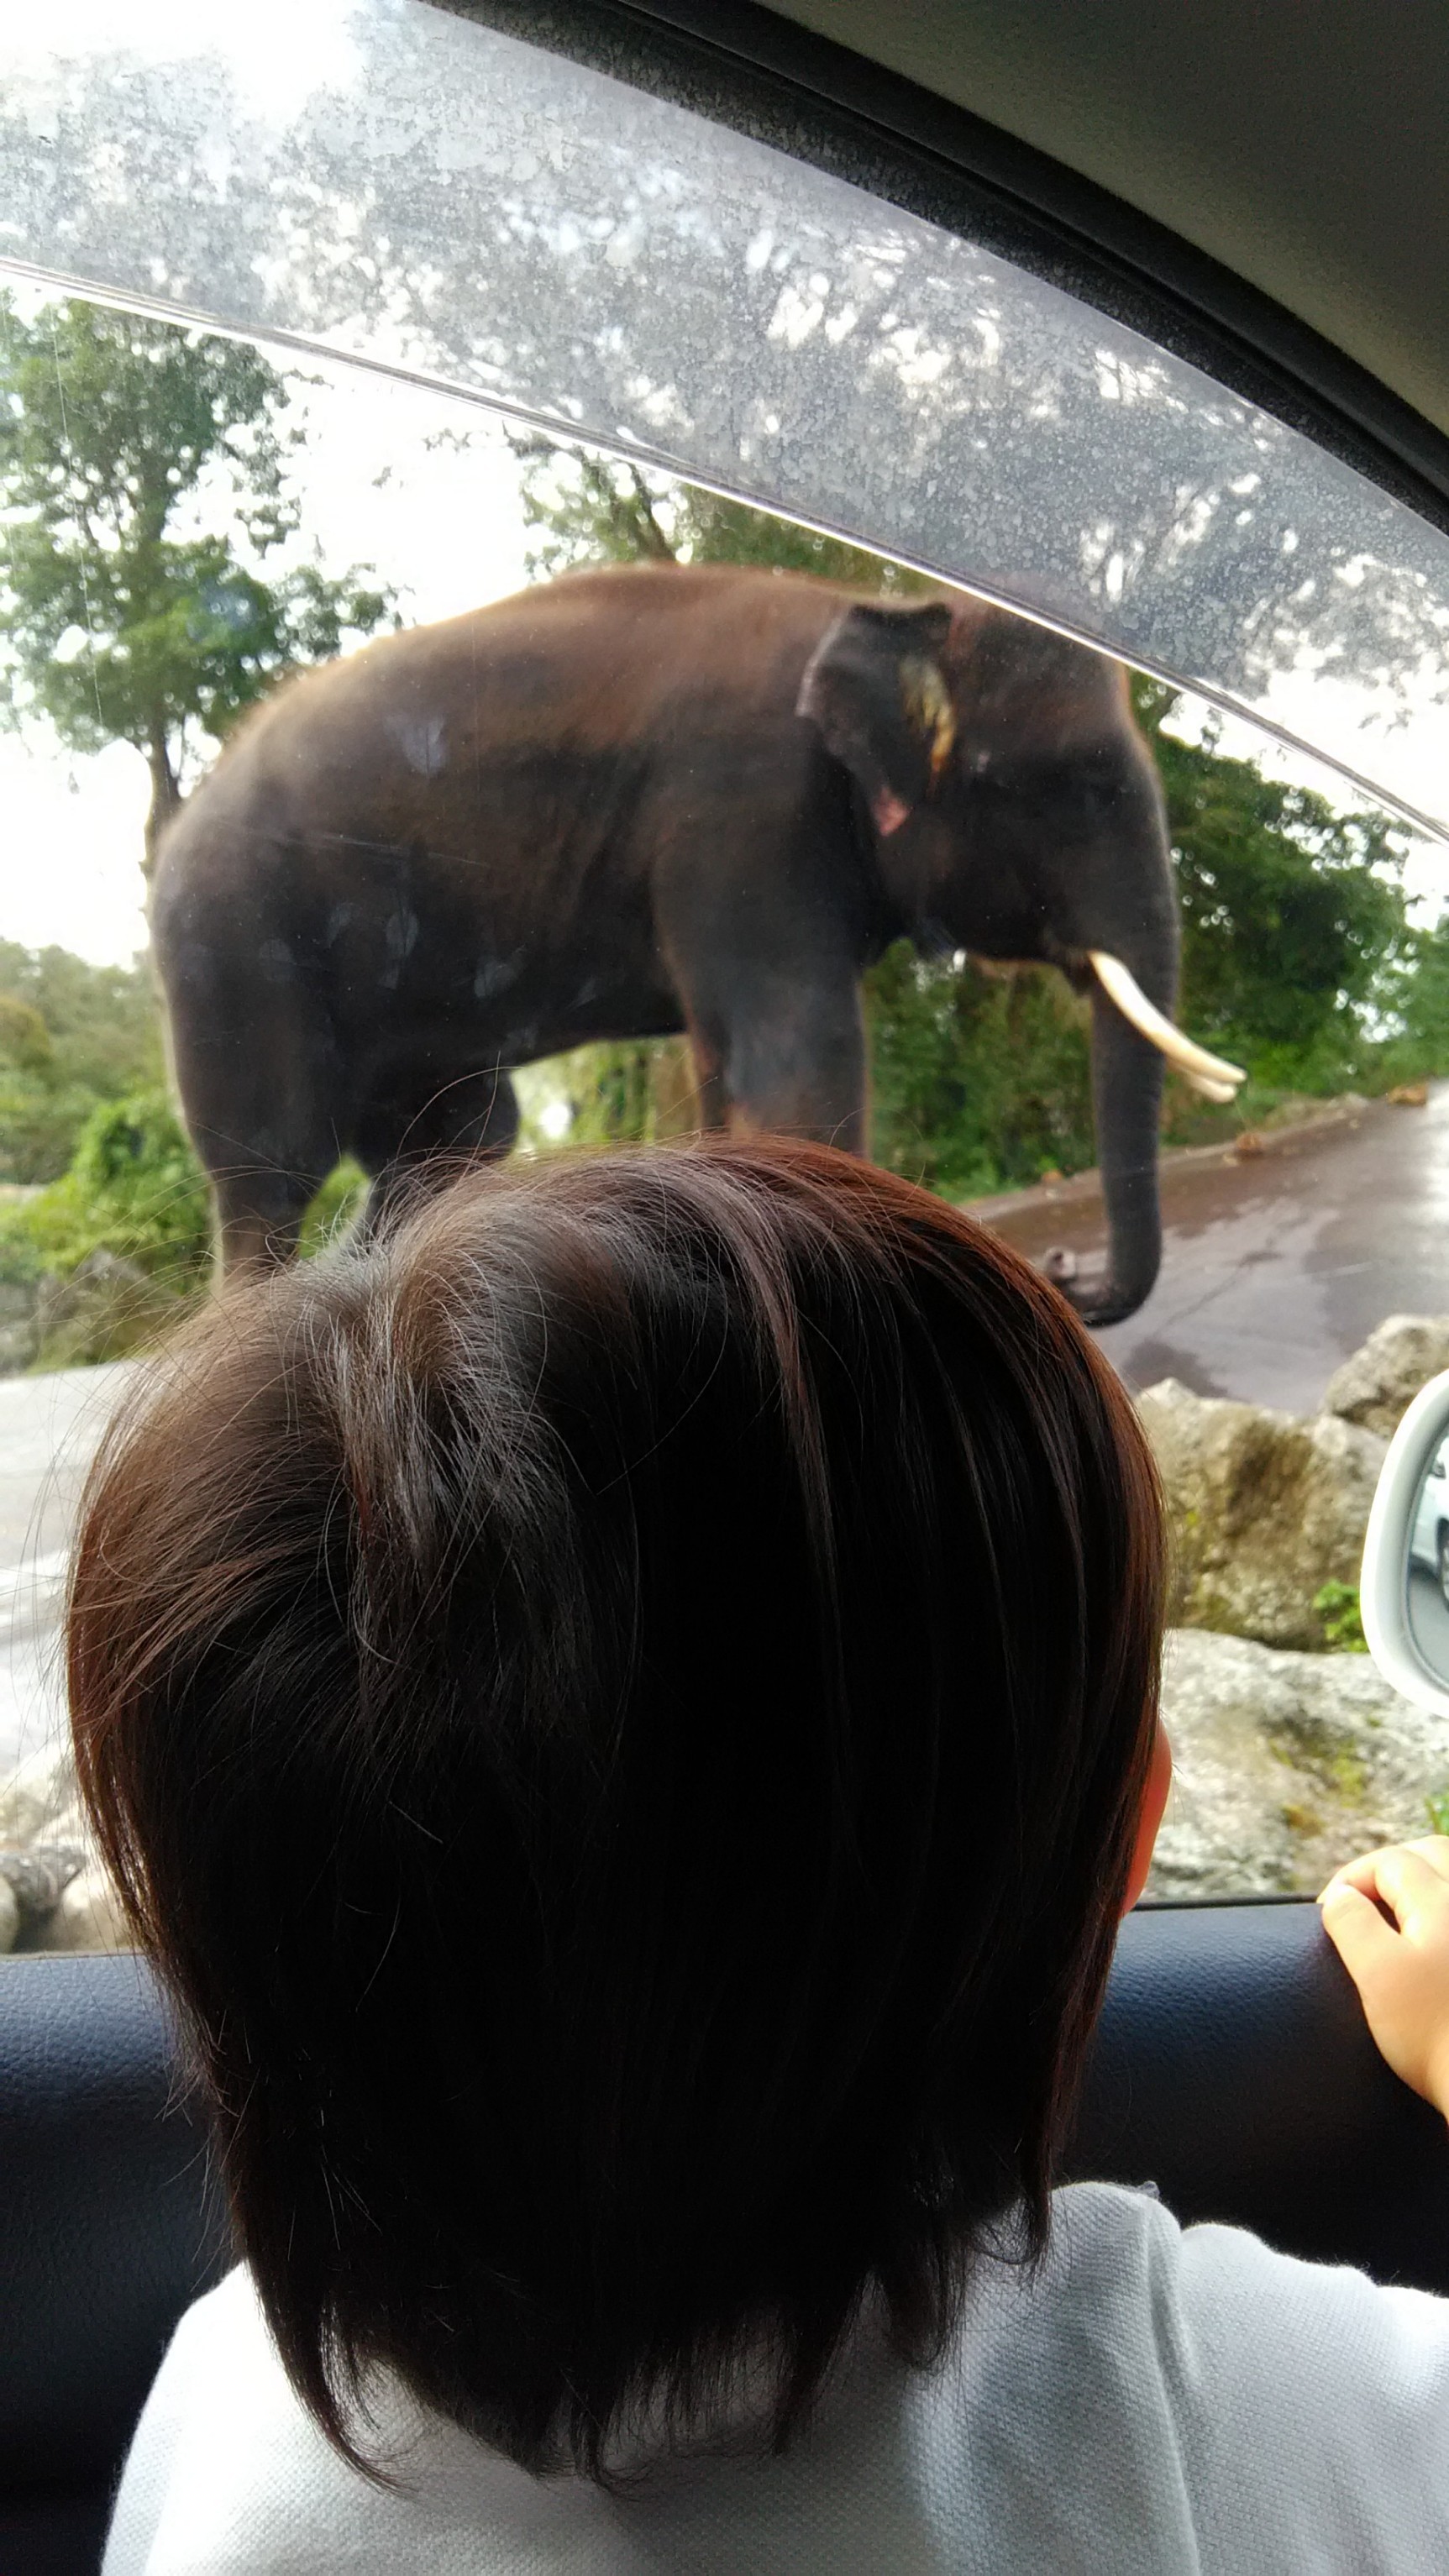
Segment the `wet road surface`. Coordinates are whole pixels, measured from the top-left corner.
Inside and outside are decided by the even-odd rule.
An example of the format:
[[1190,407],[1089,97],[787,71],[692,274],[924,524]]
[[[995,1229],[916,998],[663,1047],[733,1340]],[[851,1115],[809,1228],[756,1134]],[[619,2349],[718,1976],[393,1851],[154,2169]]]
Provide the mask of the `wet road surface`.
[[[1138,1315],[1098,1333],[1099,1343],[1134,1389],[1172,1375],[1200,1394],[1232,1396],[1306,1413],[1316,1409],[1331,1373],[1388,1314],[1449,1312],[1449,1083],[1438,1083],[1420,1110],[1375,1102],[1308,1126],[1264,1136],[1262,1153],[1245,1159],[1216,1147],[1164,1158],[1162,1182],[1165,1251],[1158,1285]],[[1103,1213],[1094,1175],[975,1206],[975,1213],[1036,1260],[1057,1245],[1091,1261],[1105,1246]]]
[[131,1372],[128,1363],[0,1380],[0,1783],[27,1757],[53,1739],[62,1726],[58,1617],[64,1582],[69,1534],[85,1473],[109,1412]]

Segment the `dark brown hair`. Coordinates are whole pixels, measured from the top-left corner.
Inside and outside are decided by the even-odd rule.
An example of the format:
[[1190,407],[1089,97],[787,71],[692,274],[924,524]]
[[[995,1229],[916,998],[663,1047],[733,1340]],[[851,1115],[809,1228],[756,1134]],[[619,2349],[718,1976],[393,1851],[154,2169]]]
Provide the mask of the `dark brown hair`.
[[1121,1387],[1061,1298],[1018,1257],[964,1216],[885,1172],[818,1147],[728,1141],[475,1173],[426,1200],[387,1239],[298,1266],[221,1299],[115,1429],[90,1482],[69,1602],[69,1670],[80,1777],[110,1865],[194,2038],[240,2239],[289,2374],[317,2421],[346,2451],[358,2373],[385,2362],[425,2401],[532,2468],[569,2458],[595,2473],[642,2395],[676,2425],[765,2354],[777,2445],[797,2428],[867,2290],[907,2358],[929,2360],[956,2320],[973,2239],[1018,2200],[1040,2248],[1055,2156],[1109,1962],[1150,1746],[1160,1625],[1160,1520],[1146,1447]]

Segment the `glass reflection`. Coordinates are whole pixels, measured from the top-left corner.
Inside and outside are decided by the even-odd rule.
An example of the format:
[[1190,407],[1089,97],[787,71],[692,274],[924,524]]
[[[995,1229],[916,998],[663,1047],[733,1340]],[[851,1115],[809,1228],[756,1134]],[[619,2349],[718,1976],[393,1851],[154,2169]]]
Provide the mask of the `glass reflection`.
[[1410,1534],[1406,1579],[1408,1621],[1413,1640],[1428,1670],[1438,1680],[1449,1686],[1449,1440],[1447,1436],[1437,1448],[1423,1479]]
[[787,511],[1057,618],[1074,631],[1282,727],[1408,810],[1438,817],[1449,763],[1449,538],[1286,426],[1134,333],[977,243],[666,102],[434,8],[375,0],[328,10],[282,81],[259,77],[256,38],[231,12],[136,9],[119,30],[75,1],[0,36],[0,238],[9,262],[127,300],[414,377]]

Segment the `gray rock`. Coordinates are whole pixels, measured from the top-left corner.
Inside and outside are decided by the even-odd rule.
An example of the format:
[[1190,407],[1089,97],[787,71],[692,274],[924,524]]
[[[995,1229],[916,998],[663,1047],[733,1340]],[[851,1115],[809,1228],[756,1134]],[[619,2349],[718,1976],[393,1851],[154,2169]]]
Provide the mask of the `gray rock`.
[[1312,1603],[1329,1579],[1356,1585],[1369,1510],[1386,1447],[1379,1435],[1331,1414],[1307,1419],[1230,1400],[1200,1397],[1168,1378],[1142,1393],[1137,1403],[1163,1479],[1172,1548],[1171,1618],[1177,1625],[1218,1630],[1282,1648],[1310,1650],[1324,1646],[1322,1622]]
[[1415,1395],[1430,1378],[1449,1368],[1449,1316],[1425,1317],[1398,1315],[1387,1318],[1330,1379],[1324,1398],[1324,1410],[1388,1439]]
[[44,1842],[22,1849],[0,1848],[0,1879],[8,1885],[18,1907],[20,1933],[30,1947],[38,1945],[72,1882],[83,1872],[88,1856],[82,1846]]
[[[22,1763],[0,1786],[0,1845],[26,1846],[42,1838],[63,1841],[83,1839],[83,1834],[72,1830],[72,1818],[79,1819],[77,1783],[69,1748],[51,1746]],[[59,1830],[61,1818],[67,1819],[64,1830]]]
[[16,1374],[28,1368],[35,1357],[39,1346],[36,1283],[29,1281],[0,1280],[0,1375]]
[[1153,1897],[1315,1893],[1341,1862],[1380,1843],[1421,1835],[1431,1830],[1426,1800],[1449,1787],[1449,1721],[1414,1708],[1387,1684],[1367,1656],[1274,1651],[1245,1639],[1195,1630],[1170,1632],[1164,1662],[1162,1715],[1174,1751],[1174,1781],[1147,1891]]
[[32,1946],[48,1951],[115,1951],[130,1949],[135,1941],[114,1886],[100,1864],[94,1860],[70,1881]]
[[81,1802],[69,1749],[51,1747],[20,1767],[0,1789],[0,1952],[19,1946],[27,1951],[113,1950],[131,1947],[133,1939],[112,1886],[98,1858]]
[[38,1301],[44,1328],[69,1315],[88,1292],[110,1292],[145,1291],[149,1285],[148,1274],[138,1263],[104,1246],[98,1246],[87,1255],[64,1280],[47,1273],[40,1283]]
[[187,1300],[132,1260],[101,1245],[91,1252],[67,1278],[47,1273],[39,1283],[36,1311],[39,1360],[49,1370],[96,1364],[154,1345],[185,1312]]

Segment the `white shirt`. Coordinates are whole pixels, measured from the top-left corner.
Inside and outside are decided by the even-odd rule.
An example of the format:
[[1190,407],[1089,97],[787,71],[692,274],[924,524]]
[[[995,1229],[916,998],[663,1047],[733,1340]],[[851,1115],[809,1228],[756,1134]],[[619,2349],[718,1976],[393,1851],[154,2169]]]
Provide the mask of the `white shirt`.
[[124,2473],[102,2575],[109,2576],[520,2576],[1014,2576],[1422,2576],[1449,2565],[1449,2302],[1281,2256],[1234,2228],[1179,2225],[1149,2196],[1105,2185],[1077,2185],[1056,2194],[1050,2251],[1036,2274],[992,2260],[976,2273],[957,2337],[941,2366],[912,2372],[864,2337],[800,2446],[778,2461],[706,2456],[662,2461],[623,2498],[568,2473],[536,2480],[458,2431],[388,2400],[378,2410],[407,2493],[377,2491],[333,2454],[291,2393],[242,2268],[183,2317],[147,2404]]

